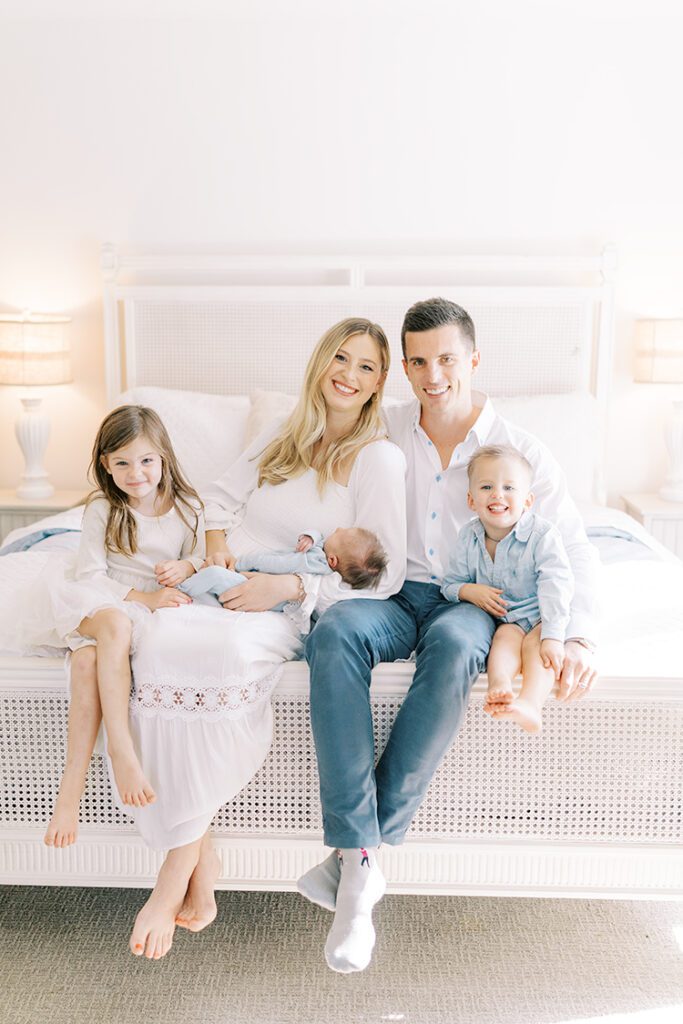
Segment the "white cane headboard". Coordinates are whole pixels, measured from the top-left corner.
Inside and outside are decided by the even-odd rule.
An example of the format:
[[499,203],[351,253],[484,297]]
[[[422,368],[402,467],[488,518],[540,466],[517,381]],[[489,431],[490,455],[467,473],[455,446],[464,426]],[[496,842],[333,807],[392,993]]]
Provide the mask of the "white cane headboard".
[[475,322],[482,359],[476,386],[493,395],[526,395],[587,391],[606,401],[611,363],[614,250],[606,249],[600,257],[543,260],[527,258],[352,259],[347,257],[247,257],[130,255],[107,245],[103,250],[107,385],[110,402],[125,388],[148,385],[225,394],[247,394],[257,388],[297,393],[309,354],[325,329],[344,317],[358,314],[379,322],[388,334],[394,358],[385,393],[398,398],[411,395],[400,367],[400,327],[405,310],[415,301],[440,293],[466,307]]

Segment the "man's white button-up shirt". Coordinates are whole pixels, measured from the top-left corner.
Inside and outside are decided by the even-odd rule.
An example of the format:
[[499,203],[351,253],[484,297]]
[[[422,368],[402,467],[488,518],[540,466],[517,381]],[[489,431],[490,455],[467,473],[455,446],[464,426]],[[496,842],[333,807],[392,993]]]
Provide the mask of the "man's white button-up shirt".
[[417,400],[387,408],[384,412],[390,439],[403,450],[407,461],[406,491],[407,511],[407,580],[441,585],[450,561],[450,551],[459,531],[473,516],[467,502],[468,483],[467,466],[472,455],[481,446],[495,444],[511,445],[523,453],[533,467],[534,511],[557,526],[562,537],[574,577],[575,589],[566,637],[596,640],[595,595],[598,560],[596,551],[589,543],[578,511],[568,492],[564,473],[548,449],[536,438],[498,415],[491,401],[483,393],[473,392],[473,401],[481,412],[463,442],[454,448],[449,464],[444,470],[436,448],[420,425],[421,406]]

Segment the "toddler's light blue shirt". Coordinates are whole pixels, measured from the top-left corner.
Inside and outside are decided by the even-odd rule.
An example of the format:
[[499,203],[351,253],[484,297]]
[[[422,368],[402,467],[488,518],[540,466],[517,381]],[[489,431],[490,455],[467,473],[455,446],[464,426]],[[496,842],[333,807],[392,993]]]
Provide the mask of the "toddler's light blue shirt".
[[484,526],[477,517],[460,529],[451,555],[449,568],[442,587],[442,594],[450,601],[457,602],[460,588],[466,583],[484,584],[503,590],[502,598],[508,602],[506,615],[497,621],[514,623],[525,619],[542,622],[541,638],[565,641],[570,615],[570,608],[573,591],[573,579],[568,559],[559,531],[548,521],[530,511],[525,511],[508,535],[498,543],[493,561],[486,550]]

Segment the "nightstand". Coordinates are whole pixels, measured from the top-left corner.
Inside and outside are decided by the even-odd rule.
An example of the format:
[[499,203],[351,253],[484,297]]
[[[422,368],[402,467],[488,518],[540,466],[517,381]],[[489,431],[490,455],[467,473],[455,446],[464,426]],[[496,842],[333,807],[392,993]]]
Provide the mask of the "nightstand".
[[654,494],[628,494],[622,496],[626,512],[639,522],[658,540],[678,556],[683,558],[683,503],[672,502],[666,501]]
[[32,501],[18,498],[15,491],[7,490],[0,490],[0,541],[2,541],[11,530],[28,525],[50,515],[55,514],[81,502],[85,498],[87,491],[56,491],[51,497]]

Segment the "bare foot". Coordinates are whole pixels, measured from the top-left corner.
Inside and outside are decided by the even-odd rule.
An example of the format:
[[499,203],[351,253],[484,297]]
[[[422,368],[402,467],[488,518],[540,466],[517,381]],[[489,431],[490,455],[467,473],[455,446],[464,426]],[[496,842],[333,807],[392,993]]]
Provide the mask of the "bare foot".
[[501,709],[513,702],[513,693],[511,681],[502,681],[489,679],[488,688],[483,710],[488,714],[493,714],[494,710]]
[[131,745],[129,749],[113,750],[110,746],[109,754],[119,795],[123,804],[139,807],[143,807],[155,801],[156,797],[155,792],[145,777],[137,757]]
[[170,950],[175,929],[175,920],[183,901],[190,877],[198,861],[200,843],[196,842],[187,846],[171,850],[167,856],[161,869],[155,887],[146,903],[137,915],[129,942],[130,949],[134,955],[156,960],[162,958]]
[[78,834],[80,794],[74,800],[73,796],[68,796],[60,791],[43,840],[46,845],[61,848],[74,844]]
[[542,721],[540,709],[535,705],[520,698],[518,698],[505,707],[494,708],[491,712],[493,718],[500,721],[512,721],[519,725],[525,731],[531,733],[539,733],[542,728]]
[[217,912],[214,889],[220,872],[221,864],[220,858],[214,849],[209,838],[205,836],[202,844],[199,862],[191,877],[185,899],[176,919],[176,924],[193,932],[198,932],[210,924],[215,919]]

